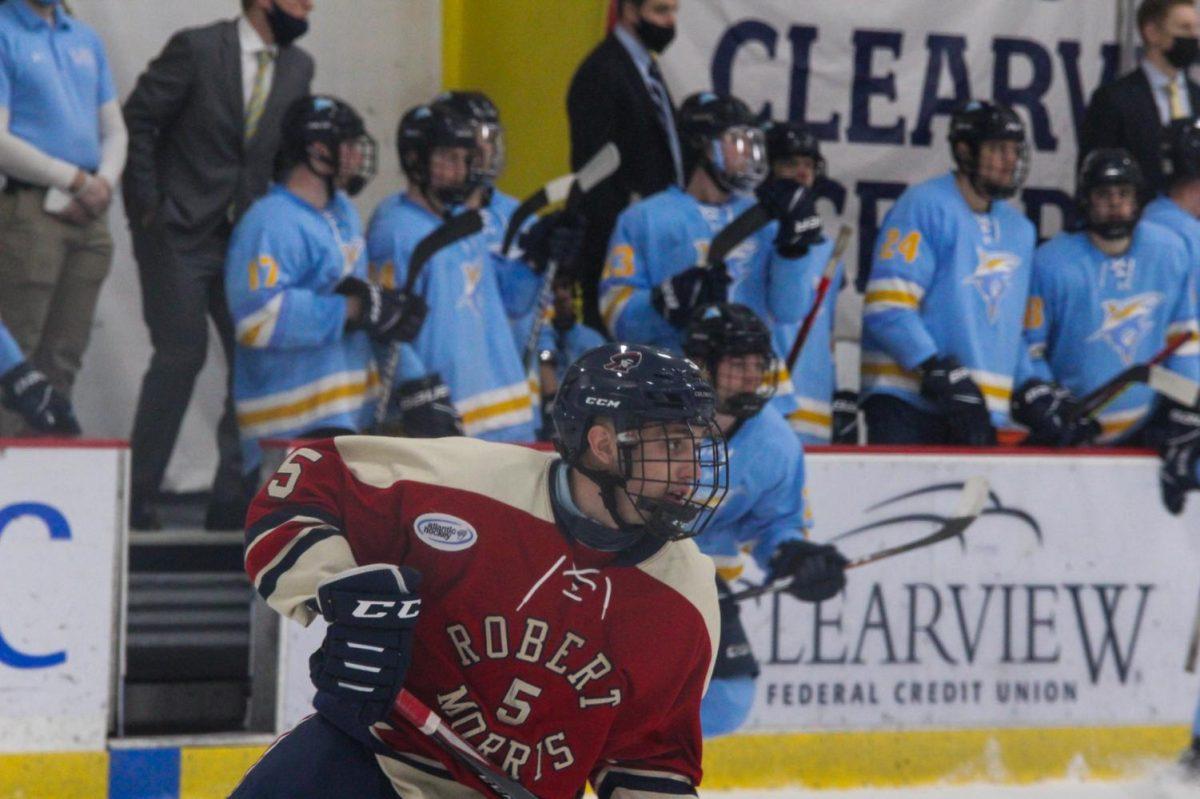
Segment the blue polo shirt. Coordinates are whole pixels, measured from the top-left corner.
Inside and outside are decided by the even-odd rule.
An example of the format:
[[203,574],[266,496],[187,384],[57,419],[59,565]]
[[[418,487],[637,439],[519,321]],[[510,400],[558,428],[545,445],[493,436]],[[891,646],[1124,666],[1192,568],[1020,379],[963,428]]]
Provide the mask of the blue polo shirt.
[[8,108],[10,113],[9,131],[47,154],[89,171],[97,170],[100,162],[99,108],[117,96],[102,41],[91,28],[56,7],[53,25],[43,19],[23,0],[8,0],[0,5],[0,107]]

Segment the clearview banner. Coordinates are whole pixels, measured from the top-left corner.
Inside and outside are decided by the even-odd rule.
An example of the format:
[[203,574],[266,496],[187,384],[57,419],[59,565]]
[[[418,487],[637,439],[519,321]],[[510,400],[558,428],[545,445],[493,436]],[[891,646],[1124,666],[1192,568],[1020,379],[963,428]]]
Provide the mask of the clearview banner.
[[993,489],[984,513],[960,542],[950,541],[851,571],[844,595],[815,607],[783,595],[742,603],[742,618],[762,668],[755,707],[744,730],[883,729],[1185,723],[1190,717],[1199,680],[1182,669],[1200,582],[1198,564],[1200,503],[1193,500],[1185,516],[1171,517],[1160,504],[1155,461],[1148,457],[970,457],[826,454],[809,457],[809,494],[815,498],[816,540],[834,540],[850,558],[921,536],[952,512],[958,487],[969,475],[985,474]]
[[681,9],[678,36],[663,57],[663,71],[677,100],[698,90],[730,91],[775,119],[789,118],[810,123],[828,159],[829,179],[820,192],[829,200],[822,210],[828,222],[837,215],[856,227],[859,264],[868,255],[883,214],[905,187],[946,171],[952,163],[945,138],[950,111],[965,98],[992,98],[1013,105],[1027,122],[1032,159],[1029,181],[1017,200],[1045,237],[1057,232],[1072,204],[1078,127],[1092,90],[1117,72],[1116,3],[1109,0],[980,0],[956,3],[915,0],[688,0]]

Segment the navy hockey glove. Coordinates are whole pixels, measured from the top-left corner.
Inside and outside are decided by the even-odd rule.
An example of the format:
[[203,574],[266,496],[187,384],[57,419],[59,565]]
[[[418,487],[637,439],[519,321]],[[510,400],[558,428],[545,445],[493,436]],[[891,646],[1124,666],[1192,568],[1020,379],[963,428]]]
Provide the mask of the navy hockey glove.
[[673,326],[683,328],[688,324],[695,309],[703,305],[726,302],[728,287],[731,280],[726,269],[722,265],[711,268],[692,266],[666,280],[651,290],[651,303],[657,312]]
[[834,393],[831,406],[832,412],[831,437],[831,443],[838,444],[857,445],[859,441],[858,393],[850,390],[841,390]]
[[51,385],[45,375],[31,366],[28,362],[22,362],[0,377],[1,403],[7,408],[21,415],[29,426],[39,432],[69,435],[79,435],[81,431],[69,401]]
[[1014,420],[1030,429],[1025,444],[1037,446],[1073,446],[1085,443],[1100,433],[1099,423],[1089,417],[1074,418],[1078,403],[1064,387],[1034,379],[1025,382],[1014,394],[1011,401],[1011,415]]
[[559,275],[568,274],[582,244],[587,220],[580,214],[568,211],[560,211],[548,214],[542,217],[520,236],[519,242],[526,261],[538,275],[543,274],[551,261],[558,263]]
[[778,229],[774,244],[779,255],[786,258],[801,258],[807,254],[811,246],[822,240],[821,220],[815,209],[815,197],[810,189],[795,181],[786,179],[771,179],[760,185],[756,191],[759,202],[774,220],[778,220]]
[[409,295],[401,291],[385,288],[351,276],[343,279],[335,288],[336,293],[355,297],[359,300],[361,311],[356,319],[351,319],[347,324],[347,330],[365,330],[371,338],[380,343],[410,342],[418,336],[429,309],[423,298],[418,294]]
[[1160,400],[1157,409],[1147,424],[1145,437],[1148,444],[1157,449],[1162,460],[1160,471],[1160,484],[1164,503],[1169,511],[1175,515],[1182,513],[1186,492],[1200,487],[1197,462],[1200,457],[1200,410],[1186,407],[1169,400]]
[[785,590],[802,601],[817,602],[831,598],[840,592],[846,584],[845,567],[848,561],[833,545],[817,544],[804,540],[790,540],[782,543],[777,547],[769,565],[769,580],[773,582],[784,577],[792,576],[792,582]]
[[385,718],[404,681],[411,660],[414,630],[420,610],[420,600],[415,591],[421,578],[414,569],[386,564],[374,564],[348,569],[318,584],[317,601],[322,615],[329,624],[321,647],[310,658],[310,676],[317,689],[314,705],[318,711],[336,718],[352,718],[359,724],[370,725]]
[[996,444],[996,435],[984,397],[968,371],[955,358],[932,356],[920,365],[922,376],[920,391],[924,398],[937,404],[949,428],[954,443],[969,446],[990,446]]
[[451,400],[450,390],[436,372],[425,377],[400,383],[393,393],[386,426],[386,434],[420,438],[432,438],[464,435],[461,418]]

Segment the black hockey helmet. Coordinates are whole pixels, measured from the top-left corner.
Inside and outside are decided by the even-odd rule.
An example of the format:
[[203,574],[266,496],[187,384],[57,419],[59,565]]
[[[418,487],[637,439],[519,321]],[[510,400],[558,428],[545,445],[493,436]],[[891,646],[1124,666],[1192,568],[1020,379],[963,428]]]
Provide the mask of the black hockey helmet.
[[[1141,204],[1140,199],[1145,188],[1145,180],[1140,166],[1126,150],[1118,148],[1105,148],[1092,151],[1084,159],[1080,167],[1077,182],[1076,201],[1084,227],[1104,239],[1115,240],[1130,236],[1141,214]],[[1135,192],[1135,210],[1132,216],[1123,219],[1099,220],[1094,217],[1091,196],[1095,189],[1105,186],[1116,186],[1129,185]]]
[[[948,138],[956,166],[971,182],[977,192],[992,199],[1003,199],[1013,196],[1023,184],[1028,173],[1029,155],[1024,124],[1019,116],[1009,106],[985,100],[970,100],[956,110],[951,117]],[[982,178],[979,173],[980,146],[989,141],[1012,141],[1020,144],[1018,162],[1011,181],[1005,186]],[[957,146],[961,143],[967,145],[965,153]]]
[[439,201],[447,205],[461,204],[483,180],[479,170],[479,153],[474,122],[470,117],[444,104],[437,105],[423,104],[406,111],[400,122],[397,133],[397,148],[400,164],[408,180],[426,194],[431,192],[430,162],[435,148],[462,148],[468,151],[468,173],[461,185],[438,188],[434,193]]
[[[331,195],[335,178],[341,171],[341,144],[353,143],[357,148],[362,159],[352,175],[343,177],[346,193],[356,195],[375,174],[377,166],[377,146],[375,140],[367,133],[363,119],[348,103],[330,95],[309,95],[297,99],[285,110],[281,125],[281,140],[276,159],[276,168],[279,173],[303,162],[313,168],[319,163],[333,168],[329,179]],[[328,156],[318,155],[311,151],[312,144],[322,143],[328,151]]]
[[503,126],[500,120],[499,109],[485,93],[476,91],[453,90],[444,92],[436,96],[432,102],[432,107],[445,106],[472,120],[475,125],[477,144],[481,154],[479,172],[486,183],[491,186],[504,168],[506,159],[506,146]]
[[772,166],[778,161],[798,156],[807,157],[813,160],[817,181],[826,175],[826,162],[820,151],[819,141],[806,123],[795,121],[772,121],[765,128],[765,137],[769,162]]
[[1164,171],[1170,183],[1200,178],[1200,116],[1170,121],[1164,133],[1163,150]]
[[[735,97],[718,95],[711,92],[700,92],[686,97],[676,114],[676,124],[681,143],[685,181],[697,167],[703,167],[718,186],[726,191],[750,192],[766,177],[769,167],[767,159],[765,137],[757,119],[743,101]],[[736,155],[736,161],[732,163],[726,152]],[[730,146],[728,152],[723,142]]]
[[[609,343],[587,351],[566,370],[552,407],[556,448],[566,462],[599,485],[605,506],[621,528],[619,532],[609,531],[608,541],[584,541],[594,547],[621,549],[636,543],[646,531],[662,539],[675,540],[698,535],[708,524],[728,488],[728,465],[724,439],[715,422],[715,396],[699,369],[692,361],[651,346]],[[584,464],[589,450],[588,431],[603,418],[612,423],[618,441],[618,472],[601,471]],[[651,478],[646,467],[664,463],[669,477],[683,458],[689,459],[694,469],[690,484],[671,490],[671,480]],[[618,513],[617,492],[624,492],[641,521],[631,524]],[[691,438],[685,455],[674,451],[679,438]],[[651,457],[647,450],[656,444],[661,453]]]
[[[769,329],[749,307],[734,302],[703,306],[697,310],[688,327],[682,348],[688,357],[705,366],[717,394],[718,410],[738,418],[749,418],[760,412],[776,393],[779,376],[779,370]],[[718,365],[722,358],[759,354],[763,359],[763,372],[755,390],[736,393],[721,399],[721,386],[717,384]]]

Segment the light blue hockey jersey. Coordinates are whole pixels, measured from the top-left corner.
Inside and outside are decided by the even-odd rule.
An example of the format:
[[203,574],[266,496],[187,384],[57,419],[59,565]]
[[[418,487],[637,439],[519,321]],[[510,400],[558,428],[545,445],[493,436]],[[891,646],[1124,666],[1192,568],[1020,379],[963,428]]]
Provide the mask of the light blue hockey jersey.
[[728,581],[736,578],[742,570],[742,552],[748,550],[759,566],[765,570],[778,545],[786,540],[803,539],[812,521],[807,511],[803,447],[782,416],[772,407],[768,406],[742,424],[728,443],[729,471],[728,492],[708,527],[695,539],[702,552],[712,557],[721,576]]
[[879,234],[864,303],[861,374],[864,398],[876,393],[891,394],[929,413],[935,407],[919,396],[920,378],[915,367],[933,355],[952,356],[969,369],[985,398],[995,426],[1007,424],[1015,373],[1023,355],[1022,320],[1027,298],[1036,235],[1033,225],[1007,202],[995,200],[986,214],[972,212],[956,185],[953,172],[907,188],[886,216]]
[[[782,372],[779,395],[792,397],[790,408],[776,408],[786,415],[787,421],[805,444],[828,444],[831,438],[832,416],[831,400],[835,387],[835,369],[833,353],[833,324],[838,293],[844,281],[844,263],[840,261],[831,280],[830,288],[815,318],[807,340],[798,357],[793,373]],[[833,250],[834,243],[827,238],[812,247],[805,259],[809,281],[807,310],[814,301],[823,270]],[[775,324],[772,331],[776,350],[785,359],[793,344],[803,322]]]
[[0,321],[0,376],[4,375],[25,360],[23,353],[15,340],[5,326]]
[[[1108,257],[1095,247],[1084,232],[1062,233],[1036,249],[1025,334],[1030,356],[1027,375],[1058,383],[1080,398],[1131,365],[1151,359],[1172,337],[1197,330],[1194,284],[1187,253],[1177,236],[1160,226],[1144,221],[1136,226],[1130,249],[1122,256]],[[1119,441],[1139,428],[1152,408],[1155,393],[1146,385],[1134,385],[1101,412],[1098,418],[1102,428],[1101,442]],[[1163,364],[1192,380],[1200,380],[1200,346],[1193,338]]]
[[[534,441],[534,400],[512,333],[501,290],[499,260],[491,250],[496,233],[479,232],[438,252],[425,264],[415,286],[429,306],[429,314],[416,341],[403,348],[400,379],[413,379],[437,372],[449,388],[467,434],[495,441]],[[385,199],[372,215],[367,238],[372,274],[385,285],[403,285],[407,275],[407,265],[416,244],[443,222],[440,218],[401,193]]]
[[[619,215],[610,243],[608,259],[599,284],[600,311],[607,329],[616,340],[659,346],[679,352],[683,333],[668,323],[651,305],[651,289],[674,275],[704,261],[712,237],[755,201],[751,198],[735,195],[720,205],[704,204],[674,185],[631,206]],[[778,323],[799,322],[808,308],[810,291],[804,259],[784,259],[776,253],[773,245],[777,224],[771,223],[736,248],[726,259],[730,276],[729,301],[747,305],[770,327]]]
[[584,353],[605,343],[605,339],[597,330],[578,322],[566,331],[560,331],[554,328],[553,323],[547,322],[539,333],[539,351],[549,351],[555,355],[555,370],[558,380],[561,381],[568,367]]
[[1193,216],[1168,197],[1160,196],[1147,205],[1143,213],[1142,219],[1162,226],[1176,233],[1181,239],[1188,253],[1188,259],[1191,266],[1194,284],[1200,293],[1200,220]]
[[324,209],[314,207],[278,183],[249,209],[233,231],[226,262],[225,279],[227,299],[236,329],[237,349],[234,361],[234,398],[244,449],[253,460],[258,439],[291,437],[322,426],[361,430],[369,419],[379,383],[370,341],[365,332],[344,332],[346,300],[333,289],[345,276],[367,277],[365,247],[359,215],[347,196],[340,191]]
[[[523,255],[520,249],[520,234],[515,238],[507,256],[502,252],[504,235],[510,220],[519,203],[515,197],[495,189],[488,206],[481,210],[484,223],[483,233],[489,240],[489,248],[493,255],[503,303],[510,320],[514,339],[518,348],[523,348],[528,340],[534,319],[537,301],[542,281],[521,259]],[[522,233],[536,222],[536,217],[530,217],[522,227]]]

